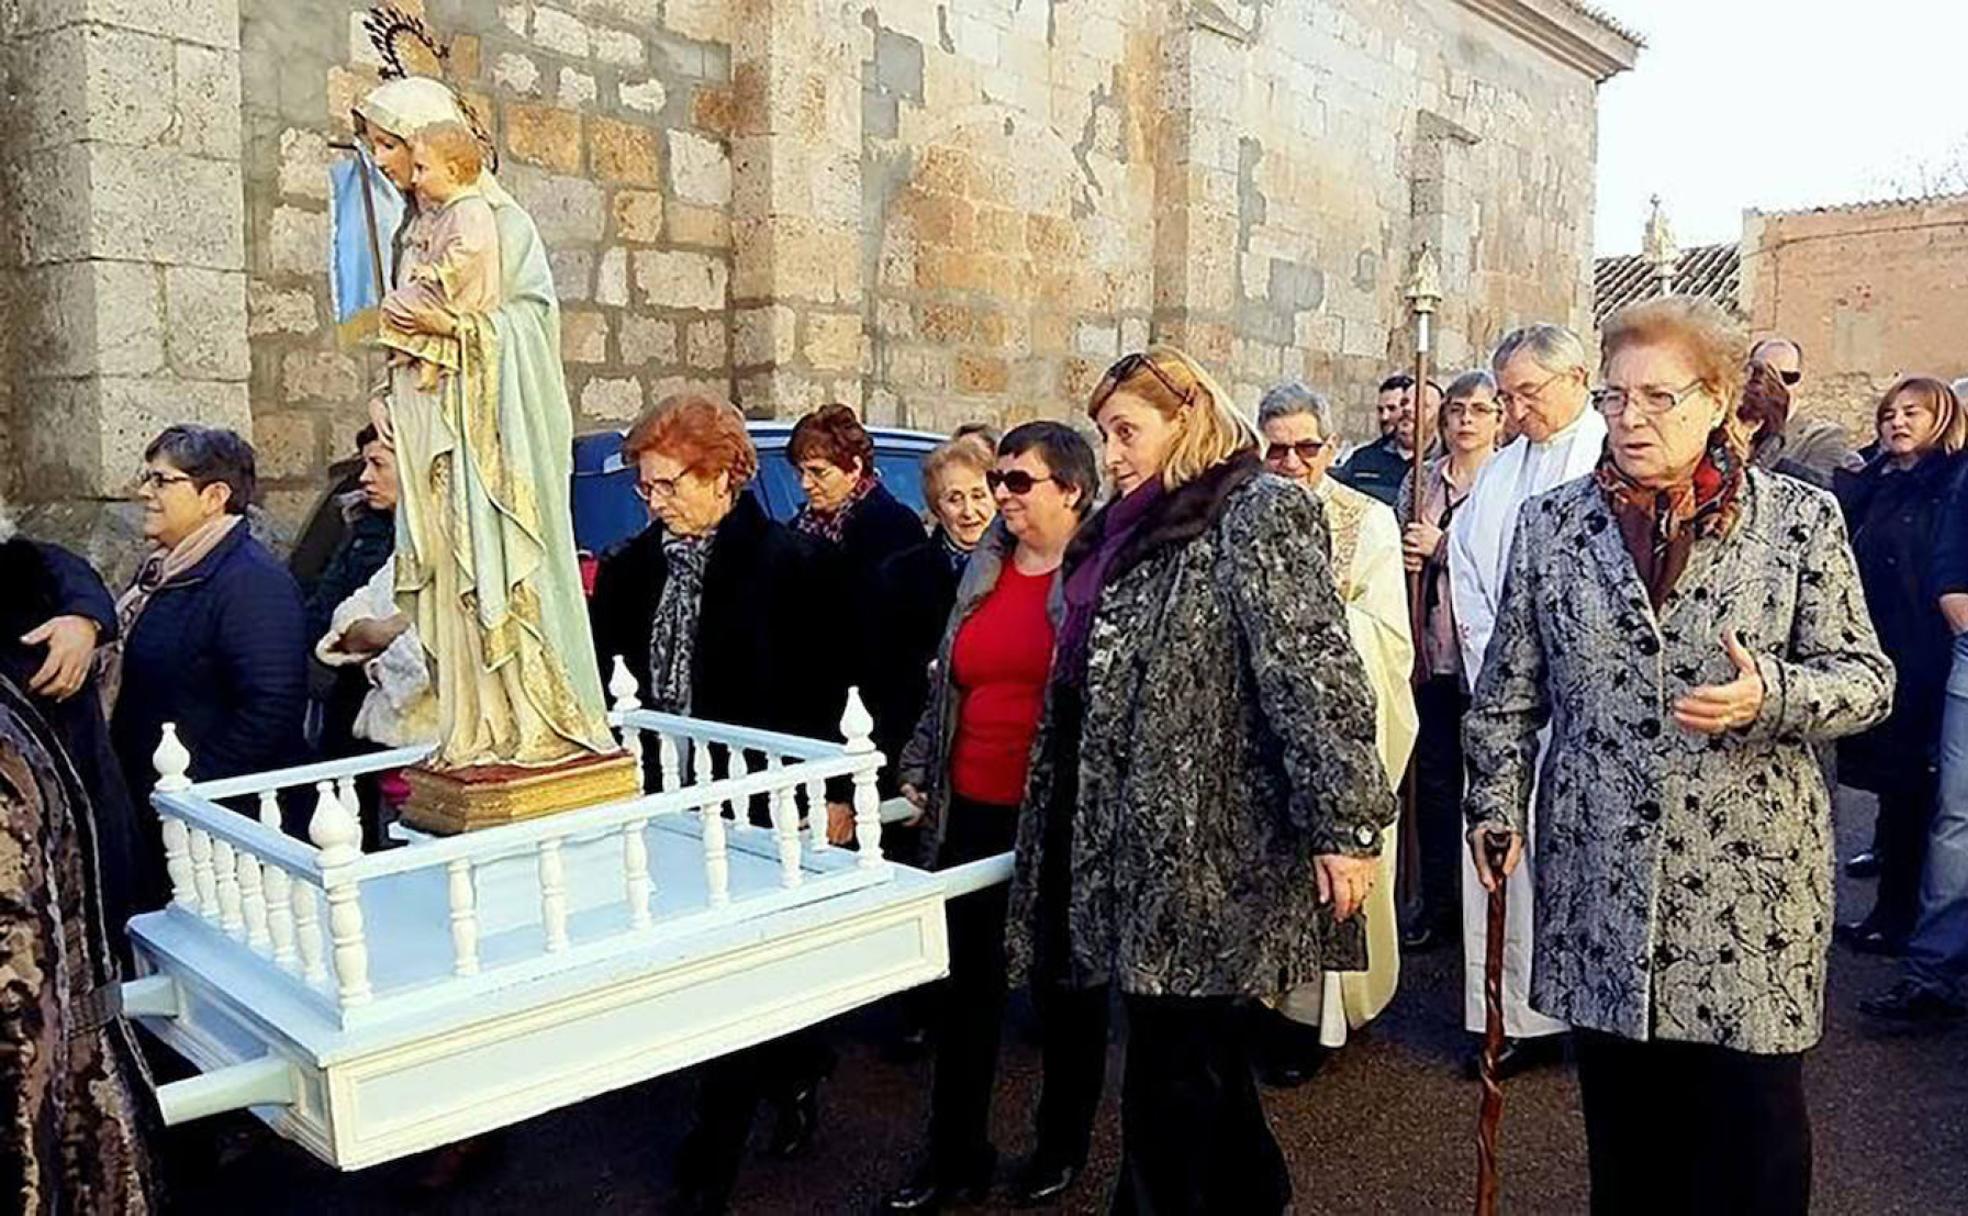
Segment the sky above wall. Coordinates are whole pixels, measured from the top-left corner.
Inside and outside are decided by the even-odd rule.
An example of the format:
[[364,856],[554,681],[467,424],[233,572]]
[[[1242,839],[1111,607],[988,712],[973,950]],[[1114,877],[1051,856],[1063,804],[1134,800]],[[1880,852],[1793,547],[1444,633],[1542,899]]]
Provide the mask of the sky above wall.
[[1744,209],[1781,210],[1968,188],[1968,3],[1955,0],[1632,0],[1593,0],[1601,10],[1647,39],[1636,68],[1601,87],[1596,242],[1599,255],[1638,252],[1651,195],[1660,195],[1676,239],[1683,246],[1737,240]]

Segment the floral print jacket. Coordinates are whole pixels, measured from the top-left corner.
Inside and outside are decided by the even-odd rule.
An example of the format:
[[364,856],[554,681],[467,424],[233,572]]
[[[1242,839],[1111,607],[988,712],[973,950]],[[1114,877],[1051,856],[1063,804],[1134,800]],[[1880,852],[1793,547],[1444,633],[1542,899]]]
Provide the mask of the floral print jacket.
[[[1324,853],[1375,856],[1396,809],[1376,752],[1374,702],[1335,587],[1322,508],[1311,492],[1263,472],[1247,451],[1159,499],[1119,551],[1100,595],[1088,645],[1078,748],[1060,736],[1058,707],[1074,674],[1055,667],[1020,819],[1006,948],[1015,982],[1031,974],[1041,954],[1047,979],[1079,986],[1110,984],[1134,994],[1181,996],[1265,995],[1290,989],[1326,968],[1361,971],[1366,957],[1360,918],[1337,925],[1317,897],[1313,858]],[[1048,846],[1065,839],[1064,926],[1050,906],[1040,924],[1040,888]],[[1101,542],[1105,513],[1089,521],[1069,550],[1061,580]]]
[[[1890,705],[1895,673],[1874,636],[1839,509],[1830,495],[1796,481],[1751,469],[1737,526],[1724,536],[1696,541],[1685,571],[1656,616],[1601,489],[1589,478],[1573,481],[1524,504],[1497,624],[1465,727],[1471,778],[1465,814],[1472,825],[1521,825],[1532,789],[1539,731],[1548,721],[1552,736],[1536,781],[1536,932],[1530,991],[1534,1008],[1570,1023],[1629,1038],[1696,1041],[1754,1053],[1800,1052],[1820,1037],[1833,902],[1830,802],[1812,744],[1859,731],[1883,718]],[[1714,737],[1683,731],[1671,718],[1672,702],[1695,686],[1726,683],[1737,675],[1720,639],[1733,628],[1755,659],[1766,697],[1752,725]]]

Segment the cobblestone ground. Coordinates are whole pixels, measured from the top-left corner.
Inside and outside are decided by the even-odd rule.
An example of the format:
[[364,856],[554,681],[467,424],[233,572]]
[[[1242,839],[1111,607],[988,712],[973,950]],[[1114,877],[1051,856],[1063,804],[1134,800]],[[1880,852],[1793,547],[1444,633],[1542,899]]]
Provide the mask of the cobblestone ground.
[[[661,1212],[672,1157],[690,1108],[689,1083],[669,1077],[516,1126],[501,1136],[485,1167],[438,1201],[418,1196],[410,1186],[417,1169],[401,1165],[341,1176],[244,1120],[174,1139],[167,1151],[187,1170],[177,1192],[186,1210],[321,1213],[425,1210],[462,1213]],[[1466,1211],[1471,1193],[1476,1089],[1459,1076],[1459,957],[1450,950],[1409,959],[1394,1007],[1309,1086],[1267,1096],[1267,1108],[1295,1172],[1299,1213],[1406,1213]],[[1806,1066],[1816,1132],[1816,1210],[1824,1214],[1968,1212],[1968,1027],[1924,1035],[1884,1035],[1861,1024],[1853,1001],[1891,978],[1891,966],[1840,950],[1832,958],[1829,1033]],[[735,1204],[739,1214],[863,1212],[906,1171],[918,1132],[929,1067],[885,1062],[874,1045],[875,1020],[865,1016],[841,1031],[842,1063],[825,1094],[826,1127],[809,1158],[793,1163],[750,1160]],[[1554,1068],[1508,1084],[1502,1150],[1505,1207],[1514,1212],[1571,1213],[1586,1210],[1584,1150],[1575,1083],[1568,1068]],[[1008,1036],[996,1114],[997,1141],[1009,1159],[1028,1147],[1025,1117],[1038,1082],[1036,1052],[1016,1031]],[[1064,1211],[1102,1211],[1118,1153],[1116,1052],[1090,1173]],[[1871,801],[1849,793],[1841,802],[1842,856],[1868,835]],[[1841,881],[1841,918],[1864,912],[1871,885]]]

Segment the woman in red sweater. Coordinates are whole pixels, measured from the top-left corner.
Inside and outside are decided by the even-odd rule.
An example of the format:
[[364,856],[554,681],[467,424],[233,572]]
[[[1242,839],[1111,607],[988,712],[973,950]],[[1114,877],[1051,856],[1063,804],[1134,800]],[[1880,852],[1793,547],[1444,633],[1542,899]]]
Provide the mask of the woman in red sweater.
[[[922,865],[941,869],[1011,851],[1051,663],[1055,628],[1062,606],[1055,579],[1068,542],[1091,507],[1099,476],[1088,441],[1064,423],[1035,421],[1012,430],[999,444],[996,465],[987,476],[1000,517],[977,547],[964,573],[935,665],[926,709],[897,767],[903,794],[921,810]],[[996,885],[951,902],[948,912],[951,977],[945,988],[931,1106],[929,1152],[913,1178],[884,1202],[887,1212],[925,1212],[985,1194],[997,1157],[988,1137],[988,1117],[1006,988],[1004,941],[1007,887]],[[1039,1148],[1015,1188],[1021,1201],[1046,1201],[1065,1191],[1084,1161],[1088,1132],[1099,1096],[1104,1058],[1105,1019],[1041,999],[1046,1038],[1046,1083],[1039,1114]]]

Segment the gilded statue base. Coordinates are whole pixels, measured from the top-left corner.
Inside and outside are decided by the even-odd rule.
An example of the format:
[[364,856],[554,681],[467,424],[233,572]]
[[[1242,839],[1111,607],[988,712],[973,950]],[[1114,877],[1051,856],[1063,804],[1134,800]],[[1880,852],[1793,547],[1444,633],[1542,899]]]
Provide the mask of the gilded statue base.
[[607,755],[582,757],[547,769],[532,769],[513,766],[481,766],[445,772],[418,766],[402,772],[411,794],[402,809],[402,818],[413,827],[440,836],[483,829],[640,796],[642,775],[639,764],[624,751]]

